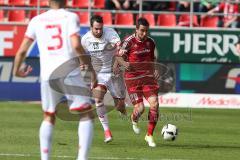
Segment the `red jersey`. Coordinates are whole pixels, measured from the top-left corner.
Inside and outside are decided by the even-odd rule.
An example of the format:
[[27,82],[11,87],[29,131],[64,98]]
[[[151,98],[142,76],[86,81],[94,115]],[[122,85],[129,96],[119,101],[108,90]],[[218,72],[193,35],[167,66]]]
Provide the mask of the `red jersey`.
[[133,70],[131,71],[126,71],[125,73],[125,77],[128,78],[140,78],[146,76],[148,76],[153,77],[154,69],[154,57],[155,43],[153,39],[149,37],[145,38],[147,39],[143,41],[139,41],[136,37],[135,34],[132,34],[124,39],[121,46],[121,49],[126,50],[125,56],[126,55],[127,57],[126,61],[128,61],[133,68]]

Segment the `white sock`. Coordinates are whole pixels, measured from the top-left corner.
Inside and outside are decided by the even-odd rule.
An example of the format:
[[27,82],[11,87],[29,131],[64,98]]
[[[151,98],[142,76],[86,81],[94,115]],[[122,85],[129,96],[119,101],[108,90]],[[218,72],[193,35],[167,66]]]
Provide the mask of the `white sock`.
[[80,121],[79,124],[78,132],[79,140],[79,147],[78,156],[77,160],[87,160],[88,158],[88,153],[92,142],[93,132],[93,121],[91,120],[87,120],[85,121]]
[[51,145],[52,137],[53,127],[54,125],[47,121],[43,121],[40,127],[39,135],[40,141],[40,146],[41,160],[49,160],[50,153],[51,149]]
[[99,104],[101,105],[96,104],[97,107],[96,108],[97,114],[104,130],[104,131],[109,130],[109,123],[107,114],[106,107],[105,108],[104,104]]

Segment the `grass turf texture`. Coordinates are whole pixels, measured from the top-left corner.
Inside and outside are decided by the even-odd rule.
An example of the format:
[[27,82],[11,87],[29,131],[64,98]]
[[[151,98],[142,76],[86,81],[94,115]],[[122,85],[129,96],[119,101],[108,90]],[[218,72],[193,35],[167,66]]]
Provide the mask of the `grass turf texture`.
[[[141,135],[135,135],[132,130],[129,118],[121,118],[115,110],[109,113],[110,126],[114,137],[114,141],[108,144],[103,143],[103,130],[97,118],[95,122],[94,138],[89,159],[120,159],[139,160],[143,159],[147,160],[170,159],[218,160],[234,159],[240,159],[240,129],[239,120],[240,110],[208,109],[164,108],[160,109],[162,120],[160,120],[155,131],[154,137],[157,144],[157,148],[149,148],[145,142],[144,137],[146,132],[147,118],[147,109],[140,122],[141,130]],[[5,103],[0,103],[0,160],[39,160],[39,146],[38,135],[39,128],[42,118],[42,113],[40,105],[21,103],[7,102]],[[67,122],[58,119],[55,127],[53,141],[52,160],[66,159],[75,160],[78,145],[77,130],[78,122]],[[171,123],[176,125],[179,129],[179,134],[176,141],[172,142],[163,141],[160,134],[162,126],[167,123]],[[131,107],[127,112],[131,114]],[[67,156],[65,158],[60,156]]]

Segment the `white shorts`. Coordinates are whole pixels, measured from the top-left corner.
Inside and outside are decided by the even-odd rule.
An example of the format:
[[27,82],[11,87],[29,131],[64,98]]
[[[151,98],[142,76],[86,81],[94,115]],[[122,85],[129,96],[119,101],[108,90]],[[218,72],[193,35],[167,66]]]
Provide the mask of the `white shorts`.
[[[51,87],[49,81],[42,81],[41,84],[41,93],[42,107],[43,111],[51,114],[55,113],[56,109],[56,107],[64,98],[64,97],[68,100],[68,104],[70,108],[78,108],[82,106],[91,105],[93,101],[92,102],[91,97],[86,94],[80,92],[80,94],[76,88],[78,87],[82,87],[85,89],[90,91],[90,87],[84,82],[80,74],[72,76],[70,76],[63,80],[65,85],[62,88],[66,89],[67,87],[67,85],[71,85],[70,89],[67,89],[68,90],[68,94],[65,90],[66,93],[62,93],[57,91]],[[57,86],[59,86],[58,83]]]
[[98,84],[101,85],[105,86],[109,91],[112,97],[115,98],[121,98],[121,99],[125,98],[126,95],[125,90],[125,85],[123,77],[123,75],[114,76],[112,73],[98,73],[97,77],[98,79]]

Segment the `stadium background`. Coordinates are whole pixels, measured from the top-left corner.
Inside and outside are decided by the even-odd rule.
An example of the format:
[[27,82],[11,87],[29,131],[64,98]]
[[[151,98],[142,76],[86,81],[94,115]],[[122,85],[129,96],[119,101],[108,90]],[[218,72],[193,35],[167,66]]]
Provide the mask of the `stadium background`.
[[[233,45],[238,41],[239,29],[216,28],[216,24],[210,24],[207,29],[202,18],[196,22],[195,17],[203,13],[196,12],[190,8],[189,12],[181,12],[177,11],[177,2],[171,1],[164,1],[171,3],[170,8],[163,10],[150,12],[142,9],[130,11],[116,10],[106,10],[100,0],[95,0],[90,3],[86,0],[79,1],[75,0],[67,2],[67,8],[79,14],[82,27],[81,36],[89,30],[88,23],[90,14],[101,14],[106,18],[109,13],[112,18],[110,22],[108,18],[103,19],[109,25],[117,29],[122,38],[134,31],[134,17],[141,15],[146,16],[151,23],[150,35],[156,41],[158,58],[159,62],[167,63],[171,65],[174,70],[176,81],[174,92],[179,94],[172,94],[171,98],[176,99],[178,95],[183,96],[181,93],[189,93],[188,96],[194,96],[190,93],[200,93],[209,94],[214,102],[223,101],[228,106],[222,105],[218,107],[228,108],[234,105],[239,105],[238,101],[234,100],[234,95],[240,92],[238,76],[240,72],[238,64],[239,58]],[[3,17],[0,22],[0,85],[1,91],[0,96],[0,100],[27,100],[31,101],[40,100],[39,87],[39,79],[38,74],[39,72],[38,51],[37,43],[32,46],[28,54],[28,62],[32,64],[34,68],[34,72],[30,77],[23,79],[12,77],[11,73],[13,64],[13,58],[17,50],[24,35],[27,23],[33,16],[33,12],[36,14],[42,12],[47,9],[47,3],[44,1],[34,1],[18,0],[20,1],[9,0],[9,2],[5,1],[1,1],[0,6]],[[165,15],[175,15],[174,22],[165,24],[159,17]],[[182,15],[189,16],[187,20],[182,21],[177,17]],[[190,6],[194,6],[196,2],[189,1]],[[216,98],[216,94],[222,94],[221,99]],[[116,14],[123,14],[119,21]],[[232,95],[228,99],[224,94]],[[155,16],[153,20],[149,14]],[[219,12],[215,17],[222,15]],[[21,93],[24,88],[25,94]],[[141,2],[143,6],[145,1]],[[175,104],[166,104],[170,106]],[[195,104],[199,103],[196,100]],[[163,1],[157,1],[162,3]],[[23,16],[21,12],[24,12]]]
[[[157,44],[158,61],[170,66],[174,70],[176,81],[173,92],[159,96],[161,118],[154,134],[158,147],[150,150],[144,141],[147,114],[147,110],[141,120],[140,126],[143,130],[142,134],[135,136],[132,131],[129,119],[123,119],[115,112],[109,112],[110,125],[114,135],[114,141],[107,145],[103,143],[103,133],[99,122],[95,120],[94,140],[90,154],[90,159],[107,160],[174,160],[188,160],[192,159],[199,160],[207,159],[214,160],[239,159],[240,155],[239,122],[239,111],[240,102],[239,98],[240,86],[240,79],[239,58],[233,45],[238,41],[239,29],[221,28],[216,27],[216,17],[224,15],[220,13],[206,19],[212,22],[199,19],[197,24],[195,17],[203,14],[194,11],[194,4],[198,2],[189,0],[190,10],[178,12],[177,7],[180,1],[170,0],[155,0],[160,3],[164,1],[172,3],[169,8],[162,10],[151,10],[150,14],[143,4],[154,0],[148,0],[140,1],[140,6],[138,10],[124,10],[106,9],[103,3],[96,3],[105,0],[92,0],[94,6],[91,6],[90,0],[69,0],[67,8],[78,13],[81,20],[81,36],[89,30],[89,13],[103,12],[106,17],[110,15],[110,20],[106,18],[106,24],[116,28],[122,38],[134,31],[134,25],[136,15],[146,15],[151,22],[150,36],[154,38]],[[47,0],[0,0],[0,128],[0,160],[35,160],[39,159],[38,129],[42,119],[40,105],[27,102],[40,100],[39,82],[39,61],[37,43],[29,49],[27,62],[33,66],[33,72],[27,79],[12,77],[13,60],[24,34],[28,22],[31,17],[47,9]],[[63,159],[75,159],[77,144],[76,128],[77,122],[68,122],[59,120],[57,123],[54,137],[52,159],[56,160]],[[168,123],[174,123],[179,129],[179,136],[175,142],[166,142],[162,140],[160,133],[162,126]],[[124,18],[117,22],[116,13],[127,13]],[[180,22],[177,15],[185,15],[186,19]],[[160,21],[160,17],[167,17],[166,21]],[[235,109],[224,109],[222,108],[237,108]],[[130,106],[127,112],[131,112]]]

